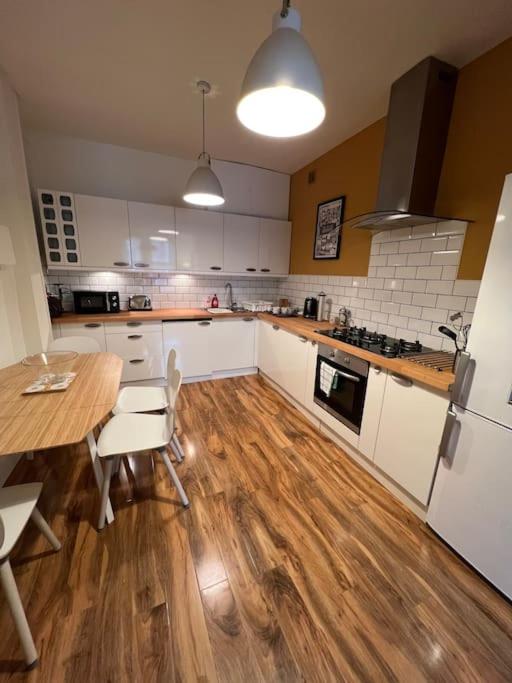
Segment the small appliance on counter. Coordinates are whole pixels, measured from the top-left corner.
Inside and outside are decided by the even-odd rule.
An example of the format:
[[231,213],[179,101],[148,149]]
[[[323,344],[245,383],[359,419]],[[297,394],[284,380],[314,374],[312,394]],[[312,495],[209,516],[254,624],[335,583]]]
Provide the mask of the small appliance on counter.
[[136,311],[152,311],[152,306],[150,297],[145,295],[131,295],[128,300],[128,306],[129,310]]
[[120,304],[119,293],[114,291],[96,291],[83,290],[79,291],[73,291],[74,307],[75,314],[91,314],[116,313],[120,313]]
[[321,321],[325,319],[326,307],[326,295],[323,291],[318,294],[318,300],[316,320]]
[[305,299],[303,313],[304,318],[313,319],[317,319],[318,305],[318,300],[313,297],[309,297]]

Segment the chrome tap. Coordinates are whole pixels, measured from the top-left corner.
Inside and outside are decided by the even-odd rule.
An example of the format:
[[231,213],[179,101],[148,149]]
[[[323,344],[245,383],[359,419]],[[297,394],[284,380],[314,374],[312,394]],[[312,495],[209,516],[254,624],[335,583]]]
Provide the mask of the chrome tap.
[[233,299],[232,286],[230,282],[225,283],[226,297],[226,308],[232,309],[233,305]]

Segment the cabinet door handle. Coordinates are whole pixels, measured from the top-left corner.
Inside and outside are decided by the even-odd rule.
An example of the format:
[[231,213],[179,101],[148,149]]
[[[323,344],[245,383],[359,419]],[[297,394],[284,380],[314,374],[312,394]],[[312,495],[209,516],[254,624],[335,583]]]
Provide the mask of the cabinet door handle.
[[243,318],[243,321],[247,322],[251,322],[255,319],[253,318]]
[[261,272],[270,272],[270,269],[268,268],[263,268],[262,267]]
[[140,339],[144,336],[140,334],[136,334],[134,335],[128,335],[128,339],[134,340],[139,339]]
[[405,387],[409,387],[413,385],[413,381],[412,380],[401,375],[393,372],[390,374],[394,381],[401,385]]
[[133,321],[131,322],[127,322],[127,326],[134,327],[142,326],[140,325],[142,324],[141,322]]
[[447,416],[441,439],[439,447],[439,456],[442,458],[449,458],[448,448],[453,430],[455,425],[457,416],[453,410],[449,409],[447,413]]
[[246,271],[249,272],[256,272],[256,268],[246,268]]
[[128,262],[122,261],[117,261],[113,262],[113,266],[126,267],[130,265]]
[[219,271],[223,269],[219,266],[210,266],[210,269],[212,270]]
[[198,324],[198,325],[203,326],[208,326],[212,323],[209,321],[200,321]]
[[130,362],[128,363],[133,364],[139,364],[144,362],[144,359],[133,359],[128,361]]
[[136,267],[145,268],[149,267],[149,264],[147,263],[141,262],[137,262],[133,264]]
[[375,366],[374,368],[375,374],[377,374],[378,375],[382,373],[382,368],[379,366]]
[[302,335],[299,335],[298,339],[302,342],[305,343],[309,340],[306,339],[308,338]]
[[101,323],[86,323],[85,322],[84,327],[89,328],[97,328],[101,327]]
[[280,329],[278,325],[273,324],[272,327],[274,330],[278,330]]

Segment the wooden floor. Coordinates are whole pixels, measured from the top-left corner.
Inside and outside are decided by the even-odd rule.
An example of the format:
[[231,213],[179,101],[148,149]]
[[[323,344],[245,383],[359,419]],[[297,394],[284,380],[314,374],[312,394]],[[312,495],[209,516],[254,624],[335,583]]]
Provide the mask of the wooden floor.
[[178,469],[193,504],[189,512],[181,508],[161,463],[146,455],[130,458],[127,476],[123,471],[112,492],[116,522],[100,534],[95,531],[98,497],[85,448],[61,449],[19,464],[10,482],[45,480],[40,507],[63,542],[62,552],[53,554],[31,526],[27,528],[13,555],[13,568],[41,658],[38,670],[22,672],[20,647],[6,606],[0,595],[0,679],[61,682],[226,681],[249,683],[256,681],[407,681],[512,681],[512,607],[457,558],[426,527],[256,376],[185,385],[182,392],[180,415],[187,460]]

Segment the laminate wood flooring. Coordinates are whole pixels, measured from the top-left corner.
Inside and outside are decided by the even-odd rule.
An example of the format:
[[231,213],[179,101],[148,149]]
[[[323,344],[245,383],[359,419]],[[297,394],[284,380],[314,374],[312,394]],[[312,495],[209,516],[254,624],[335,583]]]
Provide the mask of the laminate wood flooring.
[[3,597],[0,593],[0,680],[61,682],[219,682],[442,681],[512,681],[512,607],[438,540],[421,522],[257,376],[252,376],[184,385],[178,408],[187,460],[177,468],[193,505],[184,511],[161,462],[151,455],[130,456],[111,489],[116,522],[99,534],[95,529],[99,499],[85,445],[52,451],[20,463],[8,482],[45,481],[40,507],[64,546],[60,553],[53,553],[30,522],[12,556],[13,569],[40,654],[39,668],[24,673],[19,642]]

